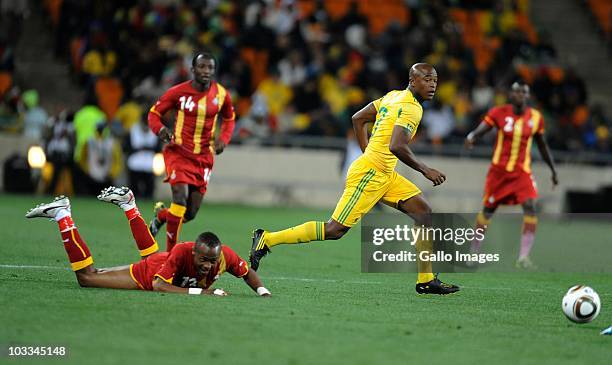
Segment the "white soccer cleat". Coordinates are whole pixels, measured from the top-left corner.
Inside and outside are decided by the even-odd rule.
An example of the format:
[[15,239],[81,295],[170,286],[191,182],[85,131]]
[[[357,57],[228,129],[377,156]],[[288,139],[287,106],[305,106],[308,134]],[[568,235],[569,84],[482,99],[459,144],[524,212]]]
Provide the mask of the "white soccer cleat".
[[52,202],[48,203],[42,203],[31,209],[26,213],[26,218],[35,218],[37,217],[54,219],[58,213],[63,209],[67,210],[69,214],[71,210],[70,202],[68,197],[62,195],[55,198]]
[[103,189],[97,197],[98,200],[114,204],[124,209],[127,208],[135,207],[135,198],[133,192],[127,187],[118,187],[110,186],[110,187]]

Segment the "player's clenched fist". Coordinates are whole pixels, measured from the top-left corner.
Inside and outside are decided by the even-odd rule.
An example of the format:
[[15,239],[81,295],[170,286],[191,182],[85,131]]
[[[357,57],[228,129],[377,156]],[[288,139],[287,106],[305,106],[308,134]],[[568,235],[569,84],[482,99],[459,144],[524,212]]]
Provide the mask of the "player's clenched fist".
[[446,176],[441,172],[437,170],[430,168],[423,172],[423,174],[428,180],[432,181],[434,186],[440,185],[441,184],[446,180]]

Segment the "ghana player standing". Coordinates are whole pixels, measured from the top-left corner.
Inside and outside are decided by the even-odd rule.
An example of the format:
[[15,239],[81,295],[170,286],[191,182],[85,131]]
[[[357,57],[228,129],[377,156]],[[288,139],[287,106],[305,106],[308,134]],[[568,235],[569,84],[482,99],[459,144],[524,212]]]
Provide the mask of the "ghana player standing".
[[[347,174],[345,190],[328,222],[318,222],[312,221],[278,232],[270,232],[259,229],[254,231],[250,260],[252,269],[257,270],[261,259],[269,252],[270,248],[280,244],[306,243],[311,241],[334,240],[339,239],[354,225],[379,201],[398,209],[413,218],[417,226],[431,227],[432,223],[431,209],[418,187],[395,171],[398,159],[410,167],[420,172],[436,186],[442,184],[446,178],[444,174],[427,166],[416,158],[408,146],[417,129],[423,113],[422,102],[433,99],[437,86],[438,79],[436,70],[429,64],[420,63],[412,66],[409,75],[409,86],[404,90],[395,90],[372,102],[353,115],[352,121],[363,155],[353,162]],[[432,272],[431,262],[419,261],[416,291],[423,294],[448,294],[458,291],[459,287],[441,282]],[[415,244],[418,252],[432,252],[432,243],[427,240],[420,240]],[[368,123],[374,123],[371,136],[368,140]]]
[[[520,251],[516,266],[520,268],[530,268],[535,267],[530,259],[529,254],[534,243],[537,220],[535,202],[537,195],[537,189],[531,173],[531,146],[534,139],[542,157],[552,171],[552,186],[558,185],[558,179],[551,153],[544,137],[544,120],[541,113],[537,110],[528,106],[528,102],[530,94],[529,86],[523,83],[516,82],[511,85],[510,96],[510,104],[504,105],[490,109],[479,126],[468,134],[465,142],[467,147],[471,148],[477,139],[495,127],[498,131],[491,165],[487,175],[483,200],[484,206],[477,218],[477,227],[486,230],[492,216],[499,205],[522,205],[524,213]],[[476,239],[472,244],[472,252],[479,252],[482,241]]]
[[57,222],[70,263],[80,286],[87,287],[157,291],[173,293],[227,295],[222,289],[211,289],[211,285],[225,272],[244,279],[245,283],[261,296],[269,296],[270,292],[264,287],[256,272],[249,268],[246,262],[229,247],[222,244],[217,236],[211,232],[205,232],[199,235],[194,242],[177,243],[171,252],[158,252],[158,246],[137,208],[133,193],[127,188],[108,187],[98,196],[99,200],[117,205],[124,211],[142,259],[138,262],[130,265],[101,269],[96,269],[93,265],[93,258],[87,245],[80,235],[72,219],[70,200],[65,197],[58,197],[52,202],[40,205],[27,211],[26,218],[50,218]]
[[[172,202],[169,209],[164,208],[162,203],[156,204],[155,215],[149,227],[154,236],[163,224],[167,222],[167,251],[171,251],[177,241],[182,222],[187,222],[194,219],[199,209],[211,175],[214,161],[214,154],[220,154],[229,142],[235,125],[235,115],[230,95],[224,87],[213,80],[216,68],[216,61],[212,54],[205,52],[195,53],[192,63],[193,79],[174,86],[167,91],[149,111],[148,122],[151,129],[162,141],[168,143],[164,148],[163,152],[167,175],[165,181],[170,183],[172,192]],[[166,126],[161,118],[170,110],[175,110],[175,121],[173,127]],[[218,114],[222,116],[222,125],[219,138],[215,140],[215,128]]]

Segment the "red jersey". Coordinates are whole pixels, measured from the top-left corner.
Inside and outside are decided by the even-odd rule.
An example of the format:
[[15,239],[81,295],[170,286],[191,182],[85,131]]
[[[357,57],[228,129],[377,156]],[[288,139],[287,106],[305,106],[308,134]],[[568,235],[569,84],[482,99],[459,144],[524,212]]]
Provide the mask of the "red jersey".
[[522,171],[529,173],[531,172],[531,151],[532,139],[535,134],[544,134],[544,121],[540,112],[530,107],[526,108],[522,115],[515,115],[512,105],[508,104],[490,109],[484,118],[483,122],[498,129],[498,133],[492,160],[492,166],[503,169],[507,172]]
[[196,268],[193,263],[193,255],[192,251],[195,244],[194,242],[186,242],[175,245],[173,249],[169,252],[159,252],[149,256],[137,263],[131,265],[130,270],[132,277],[142,290],[153,290],[152,284],[155,278],[158,277],[170,284],[181,287],[199,287],[205,289],[209,287],[218,279],[220,275],[227,271],[236,277],[241,277],[247,274],[249,270],[247,263],[241,258],[228,246],[222,245],[221,254],[214,268],[205,276],[198,275]]
[[235,114],[230,95],[223,86],[212,80],[207,90],[200,92],[194,89],[191,80],[176,85],[167,90],[150,110],[148,116],[149,128],[157,135],[163,126],[161,117],[170,110],[176,109],[174,131],[174,140],[170,143],[180,146],[180,152],[187,152],[187,156],[209,155],[215,136],[215,130],[217,115],[221,113],[222,123],[220,138],[225,144],[229,143],[235,124]]

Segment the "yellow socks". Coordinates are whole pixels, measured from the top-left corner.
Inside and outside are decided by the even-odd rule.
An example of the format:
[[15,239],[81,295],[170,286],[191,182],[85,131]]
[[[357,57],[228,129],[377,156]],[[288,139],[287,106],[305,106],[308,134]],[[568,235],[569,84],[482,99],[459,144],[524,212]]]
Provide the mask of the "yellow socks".
[[186,207],[178,204],[172,203],[168,211],[167,218],[166,222],[167,222],[166,230],[167,234],[167,251],[170,252],[177,242],[184,215],[186,211]]
[[433,253],[433,244],[428,240],[418,240],[415,245],[416,250],[417,254],[417,262],[418,274],[417,283],[425,283],[430,281],[434,279],[434,276],[432,272],[432,265],[431,261],[421,261],[419,258],[422,251],[427,251],[429,255]]
[[309,221],[303,224],[277,232],[266,232],[263,238],[264,242],[269,248],[280,244],[286,244],[307,243],[314,240],[319,241],[325,240],[324,226],[324,222]]

